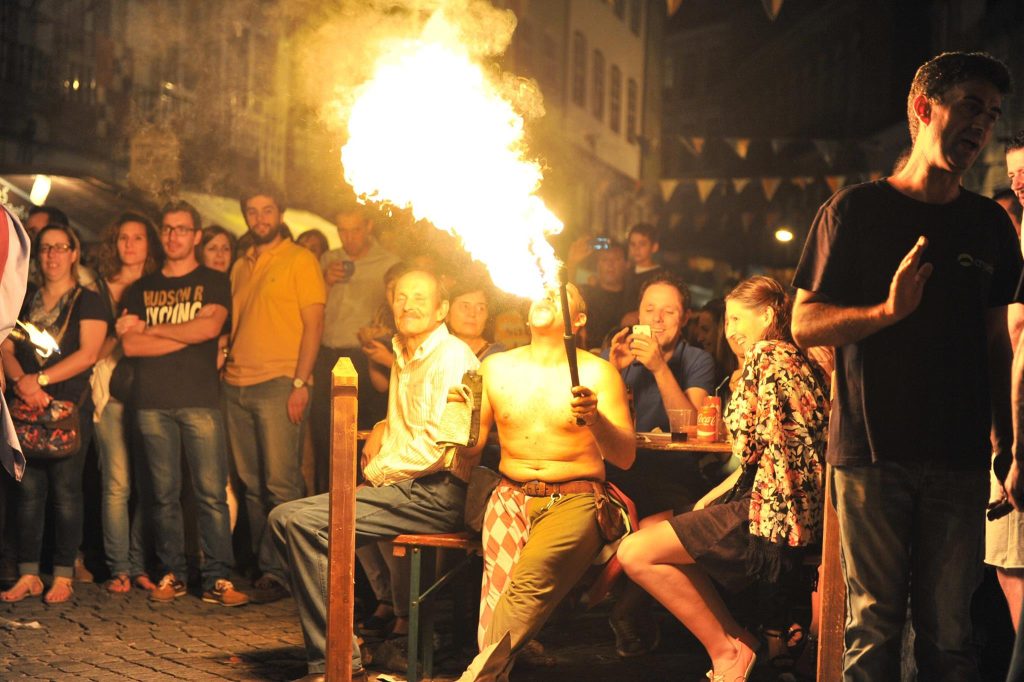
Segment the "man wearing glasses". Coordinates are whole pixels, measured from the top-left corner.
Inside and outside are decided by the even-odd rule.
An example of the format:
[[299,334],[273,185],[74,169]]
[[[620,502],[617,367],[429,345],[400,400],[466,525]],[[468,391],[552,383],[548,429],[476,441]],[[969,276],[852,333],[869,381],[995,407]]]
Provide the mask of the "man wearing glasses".
[[234,562],[226,497],[227,457],[217,369],[217,341],[225,324],[231,299],[227,276],[199,264],[194,253],[201,237],[201,219],[195,208],[183,201],[168,204],[162,211],[160,234],[166,258],[162,269],[139,279],[123,296],[124,311],[116,325],[127,356],[137,357],[134,391],[138,425],[144,441],[147,467],[152,483],[157,555],[167,571],[149,599],[165,603],[187,594],[181,502],[181,452],[185,452],[195,494],[202,552],[203,601],[228,606],[246,605],[249,597],[233,588],[228,573]]

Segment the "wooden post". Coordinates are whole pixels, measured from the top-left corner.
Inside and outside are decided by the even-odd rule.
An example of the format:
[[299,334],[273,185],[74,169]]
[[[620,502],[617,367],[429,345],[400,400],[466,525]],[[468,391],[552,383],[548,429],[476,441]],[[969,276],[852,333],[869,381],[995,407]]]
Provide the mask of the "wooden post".
[[826,490],[824,506],[824,521],[821,574],[818,589],[820,607],[819,628],[819,643],[816,679],[820,682],[840,682],[842,678],[842,664],[845,645],[844,637],[845,633],[846,606],[845,583],[841,569],[838,519],[833,502],[834,494],[831,467],[826,467]]
[[357,375],[350,358],[341,357],[332,370],[331,403],[331,434],[329,545],[329,562],[326,655],[326,678],[331,682],[351,682],[352,671],[351,664],[354,604],[355,554],[355,504],[357,453],[356,441],[358,404]]

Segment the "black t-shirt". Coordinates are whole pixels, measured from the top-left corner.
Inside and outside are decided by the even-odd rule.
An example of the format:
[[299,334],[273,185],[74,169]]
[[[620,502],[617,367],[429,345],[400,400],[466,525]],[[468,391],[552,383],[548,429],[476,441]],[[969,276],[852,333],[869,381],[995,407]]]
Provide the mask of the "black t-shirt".
[[[219,378],[216,365],[217,337],[162,356],[137,358],[134,386],[134,405],[140,409],[171,409],[189,407],[217,408],[219,404]],[[190,321],[196,317],[203,306],[215,304],[231,309],[230,284],[226,274],[200,266],[182,277],[167,277],[159,271],[141,278],[126,291],[122,299],[121,307],[138,316],[149,326],[168,323],[177,324]]]
[[892,277],[903,258],[922,234],[929,240],[921,261],[935,266],[918,308],[905,319],[857,342],[836,349],[836,396],[831,418],[827,460],[834,465],[860,465],[881,461],[932,461],[963,470],[989,467],[991,406],[987,358],[986,309],[1014,303],[1022,266],[1019,243],[1006,213],[994,202],[964,189],[950,204],[926,204],[901,194],[885,180],[850,187],[835,194],[818,211],[793,281],[796,287],[822,294],[838,304],[848,306],[876,305],[886,300]]
[[[57,364],[79,349],[81,344],[80,326],[81,320],[98,320],[110,324],[111,318],[109,310],[98,294],[87,289],[82,288],[68,319],[67,327],[63,337],[59,340],[60,354],[55,354],[41,364],[33,349],[24,343],[15,343],[15,356],[25,373],[35,373]],[[60,400],[69,400],[80,404],[83,396],[88,388],[92,370],[91,366],[78,374],[61,382],[48,385],[44,389],[52,398]],[[29,322],[29,312],[37,291],[29,291],[18,319]],[[56,337],[59,330],[48,329]]]
[[596,286],[585,285],[582,289],[582,294],[587,306],[587,319],[586,326],[588,347],[600,347],[606,335],[611,331],[618,328],[622,316],[627,312],[636,308],[636,301],[628,301],[626,289],[616,292],[608,291]]

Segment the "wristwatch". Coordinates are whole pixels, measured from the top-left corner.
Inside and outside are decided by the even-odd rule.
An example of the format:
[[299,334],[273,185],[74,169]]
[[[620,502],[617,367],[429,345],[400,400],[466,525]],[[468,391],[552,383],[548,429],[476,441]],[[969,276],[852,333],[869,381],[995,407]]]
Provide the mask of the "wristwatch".
[[50,382],[48,375],[43,372],[39,372],[37,375],[37,382],[39,386],[43,387],[47,386]]
[[307,382],[300,378],[295,377],[292,381],[292,385],[294,389],[299,389],[305,387],[307,384]]

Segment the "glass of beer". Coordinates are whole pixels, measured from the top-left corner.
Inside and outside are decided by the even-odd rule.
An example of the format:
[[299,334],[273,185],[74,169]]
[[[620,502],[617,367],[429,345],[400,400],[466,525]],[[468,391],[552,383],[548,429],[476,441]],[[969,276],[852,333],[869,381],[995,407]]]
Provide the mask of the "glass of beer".
[[696,426],[696,415],[694,410],[690,409],[666,409],[668,415],[671,433],[671,438],[672,442],[687,442],[690,432],[695,432]]

